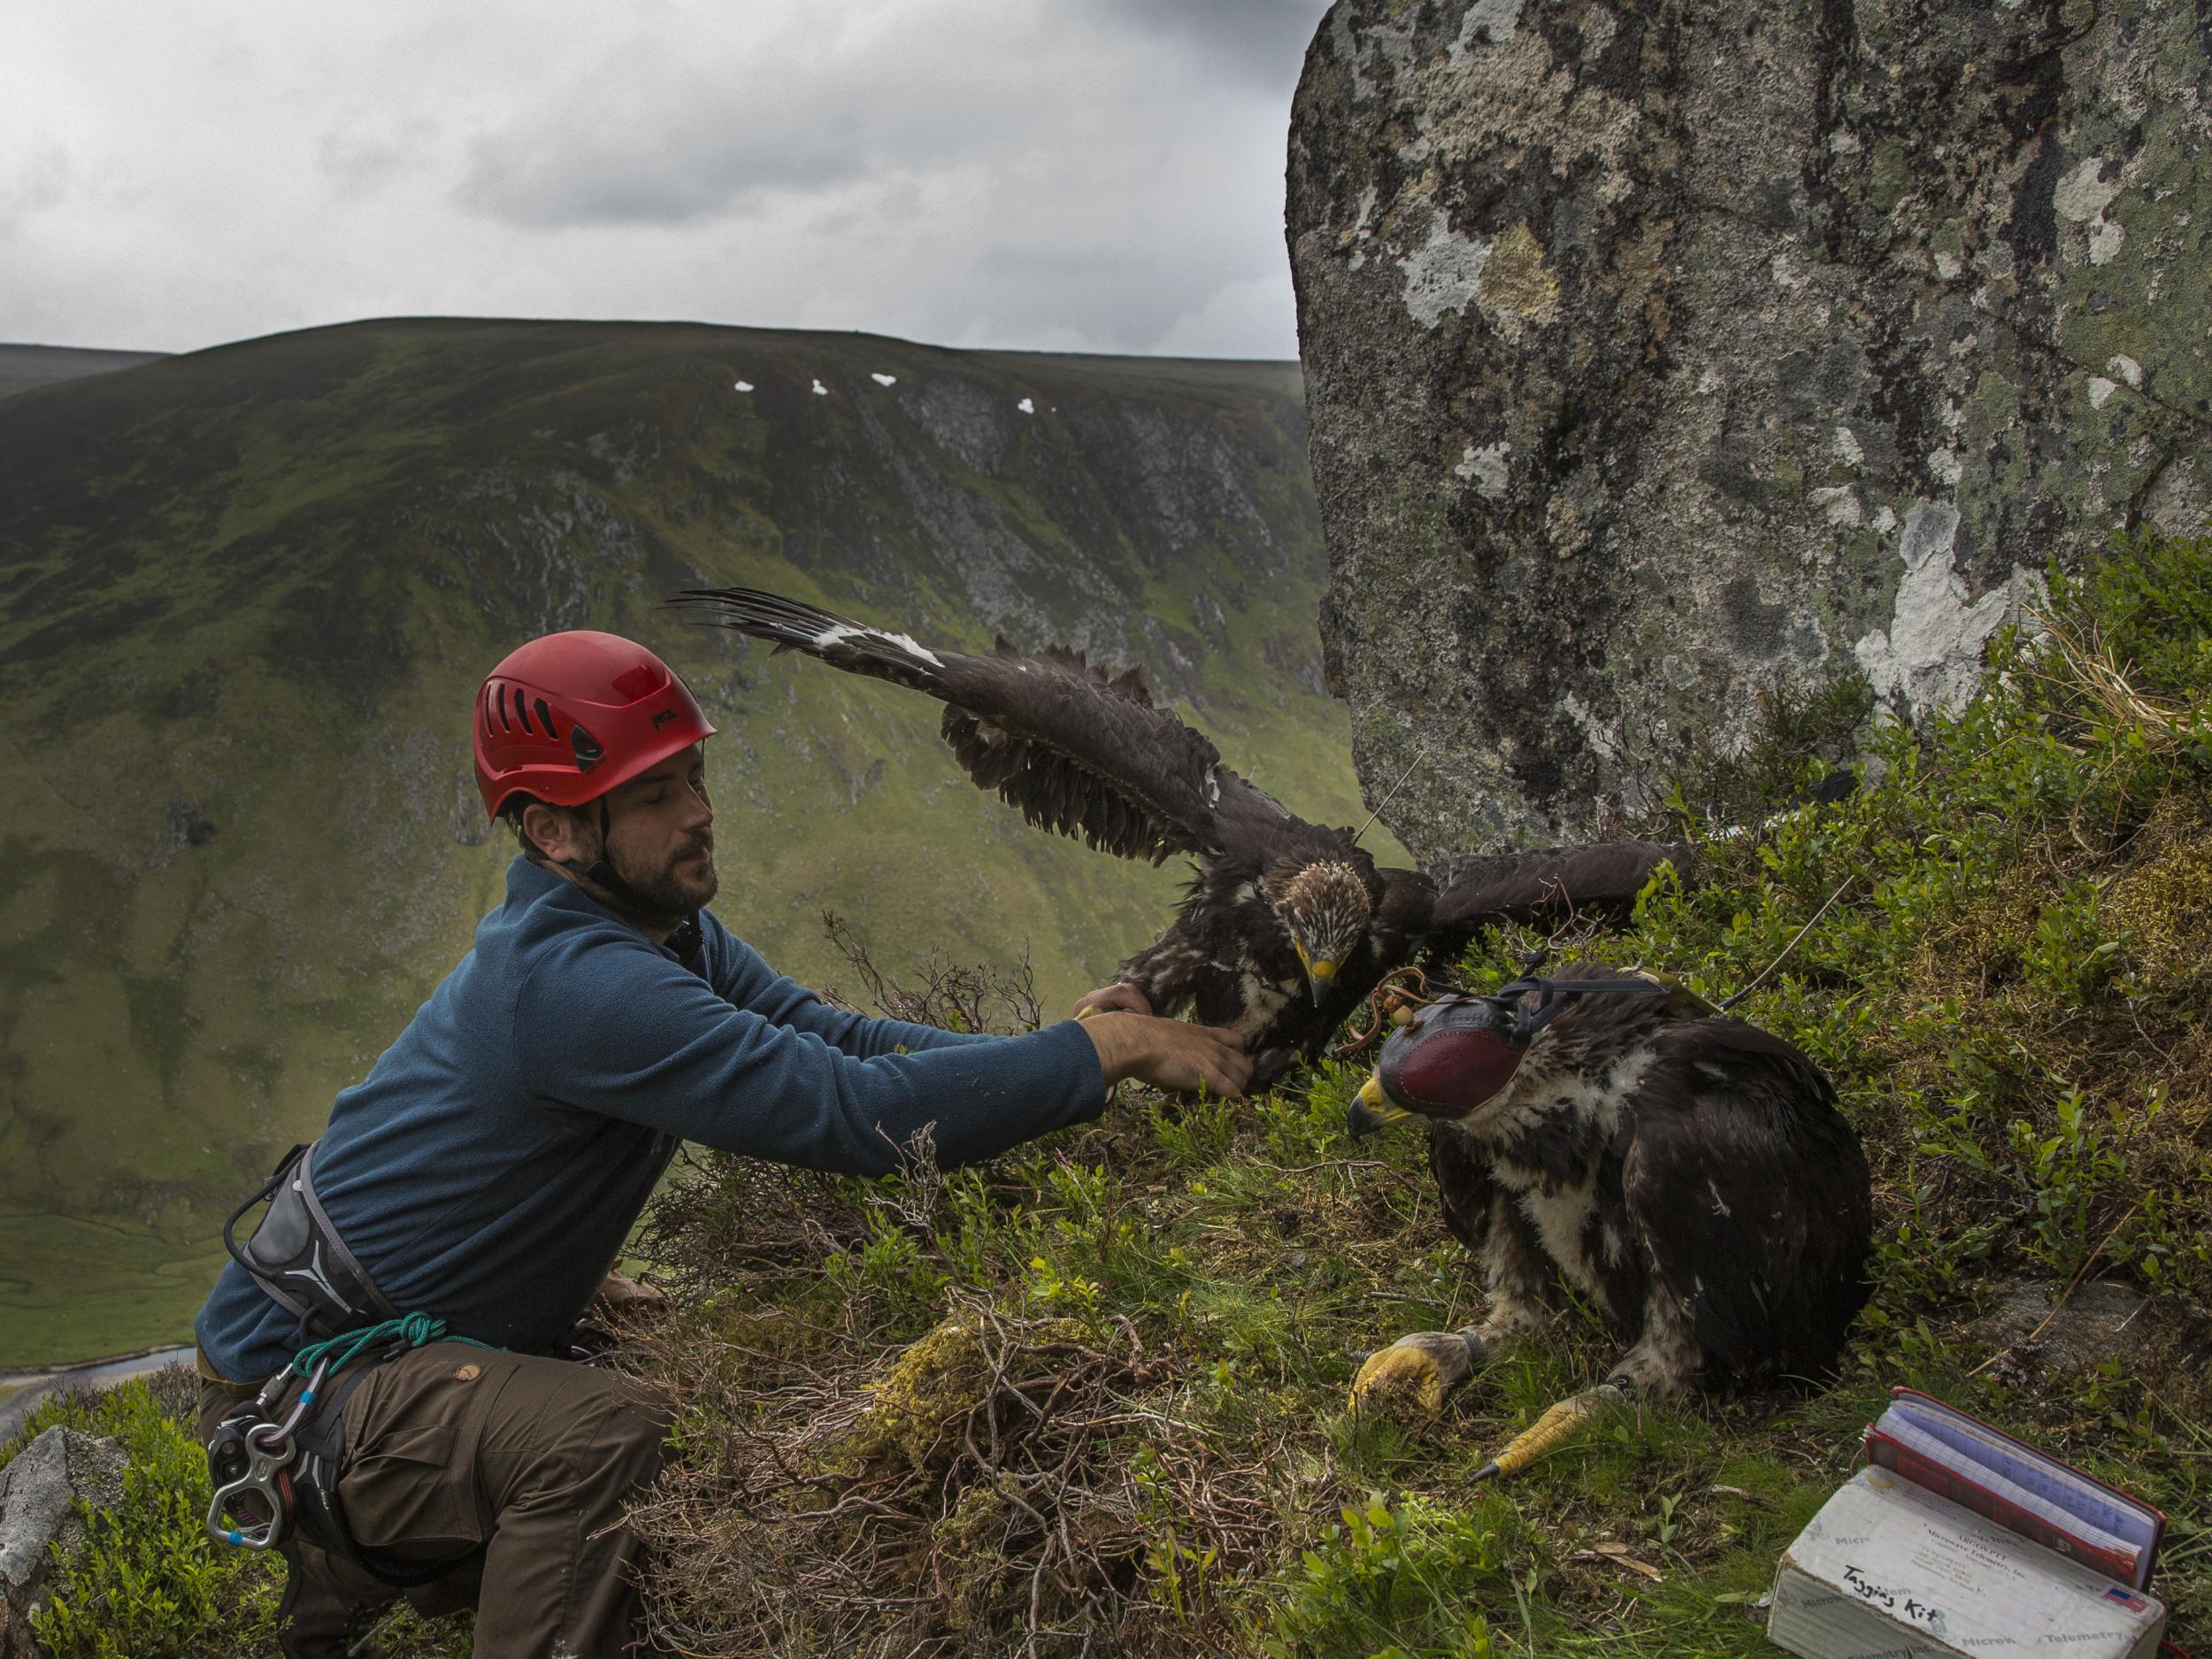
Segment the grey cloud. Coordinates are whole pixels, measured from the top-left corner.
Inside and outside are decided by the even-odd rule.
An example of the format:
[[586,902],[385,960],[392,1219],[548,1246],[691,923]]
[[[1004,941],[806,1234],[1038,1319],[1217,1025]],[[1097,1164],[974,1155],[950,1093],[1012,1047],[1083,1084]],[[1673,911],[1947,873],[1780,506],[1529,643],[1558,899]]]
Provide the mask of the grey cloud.
[[[0,302],[16,331],[88,343],[186,347],[342,317],[420,312],[680,317],[741,324],[867,329],[956,344],[1126,351],[1291,348],[1292,323],[1279,213],[1290,82],[1322,0],[910,0],[850,7],[659,0],[647,8],[569,6],[557,24],[520,0],[455,11],[429,0],[396,0],[364,14],[296,11],[235,50],[177,12],[151,12],[142,75],[86,82],[53,50],[0,174],[0,226],[12,266]],[[119,228],[164,274],[150,288],[114,257]],[[97,51],[98,28],[84,22],[71,51]],[[549,252],[547,231],[584,230]]]
[[326,131],[316,149],[317,167],[342,199],[356,200],[386,188],[426,159],[442,134],[438,123],[418,119],[402,123],[397,128],[378,131],[358,123]]
[[1215,291],[1264,265],[1239,244],[1203,244],[1176,239],[1041,244],[1025,242],[997,242],[980,252],[972,268],[936,298],[934,308],[951,335],[1016,341],[1044,336],[1078,319],[1101,349],[1148,351],[1185,316],[1201,311]]
[[758,208],[768,194],[819,192],[864,181],[877,185],[972,158],[997,171],[1064,145],[1096,142],[1084,113],[1118,104],[1134,147],[1226,105],[1286,111],[1299,62],[1324,0],[1211,0],[1202,6],[1163,0],[1083,0],[1082,8],[1056,12],[1043,50],[1032,40],[1012,53],[1003,14],[973,0],[941,0],[860,37],[785,42],[767,58],[757,42],[725,40],[675,68],[657,53],[628,53],[545,89],[472,144],[456,200],[473,211],[534,229],[593,224],[678,224]]
[[735,91],[695,81],[619,108],[580,108],[565,99],[473,142],[457,197],[465,206],[519,225],[541,228],[573,224],[680,223],[742,208],[770,192],[806,192],[896,173],[1004,142],[1007,112],[956,97],[933,101],[917,87],[872,87],[864,76],[842,85],[819,74],[787,77],[772,89]]
[[28,217],[61,206],[71,194],[77,180],[77,169],[71,154],[58,144],[47,143],[14,157],[0,177],[0,237],[12,235]]
[[1248,83],[1279,91],[1286,105],[1309,44],[1328,7],[1328,0],[1087,0],[1094,14],[1135,31],[1164,37],[1171,50],[1192,46],[1205,53],[1213,67],[1227,71]]
[[663,147],[632,146],[611,153],[587,143],[580,152],[543,134],[507,134],[477,141],[471,148],[469,168],[456,195],[465,205],[518,225],[543,228],[575,224],[677,224],[722,212],[770,190],[805,191],[864,177],[870,156],[837,133],[818,131],[744,132],[703,142],[669,137]]

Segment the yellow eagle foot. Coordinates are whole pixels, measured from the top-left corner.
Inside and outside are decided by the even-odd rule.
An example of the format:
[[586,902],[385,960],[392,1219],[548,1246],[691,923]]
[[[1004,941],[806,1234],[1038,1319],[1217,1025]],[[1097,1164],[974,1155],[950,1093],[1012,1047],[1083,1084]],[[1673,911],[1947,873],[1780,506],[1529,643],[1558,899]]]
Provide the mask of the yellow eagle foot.
[[1537,1459],[1572,1437],[1583,1423],[1610,1407],[1626,1404],[1632,1391],[1622,1381],[1614,1380],[1556,1402],[1475,1474],[1475,1481],[1517,1475]]
[[1399,1416],[1415,1412],[1432,1416],[1440,1412],[1447,1397],[1468,1378],[1483,1354],[1482,1343],[1472,1333],[1412,1333],[1367,1356],[1352,1383],[1349,1403],[1353,1411]]

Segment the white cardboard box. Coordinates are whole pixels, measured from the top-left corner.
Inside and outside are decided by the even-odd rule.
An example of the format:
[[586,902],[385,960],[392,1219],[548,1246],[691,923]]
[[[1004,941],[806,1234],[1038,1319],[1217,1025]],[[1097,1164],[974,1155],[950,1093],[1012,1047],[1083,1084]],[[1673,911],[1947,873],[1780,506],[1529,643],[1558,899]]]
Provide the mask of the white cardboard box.
[[2157,1599],[2119,1584],[1879,1468],[1862,1468],[1823,1508],[1780,1560],[1769,1626],[1772,1641],[1808,1659],[2154,1659],[2167,1613]]

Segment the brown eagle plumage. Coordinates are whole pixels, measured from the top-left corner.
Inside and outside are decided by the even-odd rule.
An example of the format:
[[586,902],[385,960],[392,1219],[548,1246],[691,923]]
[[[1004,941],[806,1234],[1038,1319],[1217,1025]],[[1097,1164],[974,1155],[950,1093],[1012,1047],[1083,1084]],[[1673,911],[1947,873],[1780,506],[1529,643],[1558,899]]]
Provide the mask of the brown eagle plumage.
[[1570,982],[1598,988],[1565,996],[1563,1010],[1518,1048],[1500,1032],[1501,1007],[1532,1010],[1536,991],[1493,998],[1445,997],[1392,1036],[1377,1074],[1351,1113],[1354,1134],[1399,1118],[1425,1118],[1445,1223],[1479,1261],[1489,1305],[1480,1324],[1460,1333],[1420,1333],[1371,1358],[1356,1394],[1410,1389],[1431,1404],[1496,1344],[1542,1330],[1565,1304],[1563,1283],[1590,1300],[1625,1348],[1608,1386],[1658,1399],[1688,1387],[1731,1388],[1829,1372],[1867,1294],[1871,1226],[1870,1175],[1860,1141],[1821,1069],[1793,1045],[1663,982],[1584,962]]
[[976,786],[996,792],[1034,826],[1082,839],[1101,850],[1157,864],[1174,855],[1191,856],[1196,869],[1173,920],[1158,940],[1122,964],[1119,978],[1141,991],[1156,1012],[1238,1030],[1254,1063],[1253,1088],[1266,1087],[1300,1057],[1313,1058],[1386,973],[1428,946],[1455,949],[1482,924],[1628,902],[1663,860],[1688,869],[1686,848],[1643,841],[1459,860],[1438,872],[1379,866],[1349,827],[1309,823],[1222,763],[1215,744],[1153,701],[1140,667],[1113,676],[1063,646],[1024,655],[1002,639],[985,654],[940,649],[759,589],[688,590],[672,602],[702,610],[712,622],[850,671],[921,691],[945,703],[941,733]]

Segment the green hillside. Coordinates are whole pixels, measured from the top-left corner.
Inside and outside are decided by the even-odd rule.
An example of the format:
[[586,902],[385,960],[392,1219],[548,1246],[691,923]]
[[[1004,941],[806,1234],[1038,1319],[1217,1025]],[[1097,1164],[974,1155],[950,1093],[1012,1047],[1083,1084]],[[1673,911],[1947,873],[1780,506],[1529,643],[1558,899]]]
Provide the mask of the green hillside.
[[364,1071],[458,953],[498,891],[512,846],[486,830],[470,777],[465,709],[477,680],[514,642],[555,627],[603,626],[653,643],[685,673],[722,733],[710,748],[726,920],[793,974],[836,979],[821,912],[842,913],[881,960],[1008,958],[1026,945],[1048,1007],[1066,1002],[1156,931],[1177,872],[1133,868],[1035,833],[967,784],[935,737],[936,705],[680,621],[661,599],[697,583],[764,585],[959,645],[1070,640],[1114,664],[1138,661],[1240,768],[1311,817],[1358,814],[1342,710],[1324,695],[1314,620],[1324,573],[1296,365],[958,353],[878,338],[678,326],[411,320],[363,324],[261,340],[19,394],[0,403],[0,703],[11,734],[0,766],[0,1366],[62,1360],[175,1337],[220,1257],[211,1235],[231,1198],[322,1122],[332,1092]]

